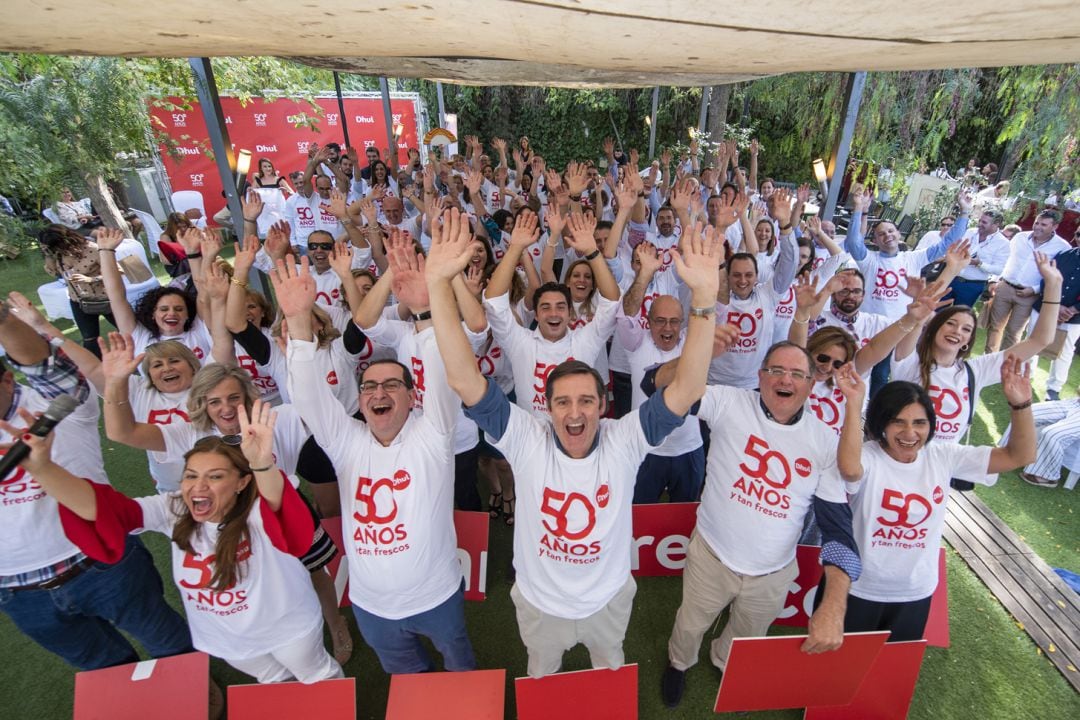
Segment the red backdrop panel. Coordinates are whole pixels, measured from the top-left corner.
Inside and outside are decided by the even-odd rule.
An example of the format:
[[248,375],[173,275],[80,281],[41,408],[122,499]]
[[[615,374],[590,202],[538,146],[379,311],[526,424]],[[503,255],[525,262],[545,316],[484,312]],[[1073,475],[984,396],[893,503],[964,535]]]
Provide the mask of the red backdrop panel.
[[917,681],[927,641],[921,640],[885,644],[851,703],[845,706],[811,707],[806,710],[803,720],[902,720],[906,719]]
[[632,663],[617,670],[600,669],[556,674],[537,679],[517,678],[515,684],[518,720],[636,720],[638,716],[637,702],[638,690],[638,666]]
[[228,691],[228,720],[293,720],[297,718],[309,718],[313,720],[356,720],[355,678],[341,678],[306,685],[298,682],[229,686]]
[[425,720],[431,718],[442,720],[503,720],[505,696],[505,669],[392,675],[386,715],[386,720]]
[[158,720],[206,720],[208,716],[209,688],[209,659],[206,654],[199,652],[103,669],[76,673],[73,720],[143,720],[151,716]]
[[726,712],[798,708],[822,705],[844,705],[851,702],[885,642],[888,632],[845,634],[842,647],[836,651],[810,655],[801,651],[805,636],[757,638],[735,638],[714,707],[715,712]]
[[[308,103],[282,99],[269,102],[256,100],[243,107],[238,99],[222,96],[221,102],[226,124],[234,150],[247,149],[252,152],[252,171],[256,171],[259,158],[268,158],[282,176],[305,168],[309,143],[315,142],[322,146],[332,141],[345,145],[336,98],[319,98],[315,101],[325,112],[318,132],[306,127],[295,128],[294,120],[303,113],[314,114]],[[207,214],[211,216],[225,205],[216,165],[203,151],[209,147],[209,137],[200,106],[196,101],[189,110],[172,110],[150,107],[153,125],[179,143],[180,159],[175,161],[162,146],[161,154],[173,191],[196,190],[203,193]],[[385,161],[386,135],[381,98],[345,98],[344,103],[351,144],[359,150],[363,161],[363,148],[375,144]],[[398,162],[404,165],[408,148],[419,148],[416,106],[411,99],[390,99],[394,122],[400,122],[404,129],[397,146]],[[175,104],[179,98],[168,98]]]

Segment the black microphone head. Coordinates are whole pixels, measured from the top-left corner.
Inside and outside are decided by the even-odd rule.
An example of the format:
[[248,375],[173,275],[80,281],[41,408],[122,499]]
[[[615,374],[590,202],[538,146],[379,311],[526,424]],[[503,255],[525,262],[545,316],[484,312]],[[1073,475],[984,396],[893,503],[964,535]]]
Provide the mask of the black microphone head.
[[66,394],[62,394],[53,399],[42,415],[58,423],[72,413],[80,404],[73,396]]

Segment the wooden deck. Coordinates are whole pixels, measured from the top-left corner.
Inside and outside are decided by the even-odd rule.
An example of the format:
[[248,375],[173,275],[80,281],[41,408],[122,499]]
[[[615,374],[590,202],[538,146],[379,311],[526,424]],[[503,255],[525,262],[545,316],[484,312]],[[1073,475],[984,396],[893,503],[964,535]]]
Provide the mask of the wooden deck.
[[944,537],[978,576],[1076,690],[1080,692],[1080,595],[1075,592],[1014,532],[988,507],[971,492],[954,492],[950,494]]

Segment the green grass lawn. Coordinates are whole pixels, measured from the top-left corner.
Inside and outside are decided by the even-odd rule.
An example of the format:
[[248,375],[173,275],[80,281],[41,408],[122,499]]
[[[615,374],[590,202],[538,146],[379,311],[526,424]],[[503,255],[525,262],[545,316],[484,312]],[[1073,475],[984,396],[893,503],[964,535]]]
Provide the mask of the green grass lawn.
[[[928,648],[909,717],[921,720],[944,718],[1080,718],[1080,698],[954,552],[948,554],[952,648]],[[669,712],[660,703],[659,682],[666,660],[666,644],[680,599],[681,581],[677,578],[642,578],[640,582],[625,646],[627,661],[639,663],[639,710],[641,718],[709,718],[718,686],[718,674],[707,659],[708,637],[702,647],[701,662],[688,673],[687,693],[680,708]],[[20,634],[5,615],[0,615],[0,692],[0,718],[63,718],[71,716],[74,679],[73,669]],[[978,494],[1052,565],[1080,571],[1080,530],[1072,520],[1072,493],[1031,487],[1011,474]],[[526,655],[517,633],[507,574],[510,560],[511,531],[500,523],[492,523],[487,601],[466,603],[467,623],[481,668],[506,668],[508,679],[525,675]],[[358,718],[383,718],[389,682],[371,651],[361,641],[349,614],[357,649],[345,672],[356,679]],[[109,477],[117,488],[134,496],[153,492],[143,452],[105,442],[104,458]],[[36,253],[27,251],[18,260],[0,262],[4,290],[21,290],[36,302],[35,287],[47,281]],[[998,392],[992,388],[985,391],[973,439],[980,443],[1003,430],[1008,414]],[[178,609],[181,603],[170,578],[168,542],[162,535],[144,537],[166,582],[168,600]],[[212,661],[212,673],[221,685],[252,682],[220,661]],[[565,670],[585,669],[589,666],[586,650],[580,646],[566,656]],[[801,718],[801,711],[753,713],[759,718]],[[514,717],[513,687],[507,684],[506,717]],[[1071,375],[1069,395],[1075,394],[1080,372],[1080,362]],[[1035,384],[1042,393],[1046,362]]]

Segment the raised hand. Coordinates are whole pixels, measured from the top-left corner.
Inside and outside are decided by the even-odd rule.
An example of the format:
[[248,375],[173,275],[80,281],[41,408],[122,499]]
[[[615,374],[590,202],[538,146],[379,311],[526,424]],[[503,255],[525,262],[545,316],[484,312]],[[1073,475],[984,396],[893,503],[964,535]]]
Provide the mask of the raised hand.
[[201,237],[198,247],[199,252],[203,255],[203,262],[207,264],[213,263],[220,253],[222,246],[221,236],[216,232],[209,229],[202,230]]
[[713,357],[715,358],[720,356],[736,343],[740,335],[740,331],[736,326],[729,324],[717,324],[714,330]]
[[574,212],[570,214],[567,223],[570,233],[564,236],[565,241],[580,255],[587,256],[597,250],[594,234],[597,222],[595,217],[591,212],[583,213]]
[[815,236],[821,232],[821,219],[816,215],[808,217],[807,225],[810,232]]
[[1056,266],[1056,261],[1043,253],[1036,251],[1034,256],[1038,270],[1044,281],[1044,293],[1045,291],[1045,285],[1051,285],[1057,287],[1063,283],[1063,276]]
[[[391,287],[396,298],[414,313],[426,309],[430,305],[425,277],[425,259],[422,254],[418,254],[412,246],[405,247],[399,244],[393,250],[388,252],[388,263],[393,275]],[[436,232],[433,224],[432,233]]]
[[101,228],[97,236],[96,243],[99,249],[104,250],[115,250],[121,243],[124,239],[124,234],[120,230],[113,228]]
[[672,208],[678,213],[687,211],[691,201],[691,197],[694,193],[690,178],[684,178],[673,185],[669,198],[669,202]]
[[423,181],[423,186],[426,193],[435,192],[435,169],[433,164],[429,163],[424,166],[422,171]]
[[243,407],[239,408],[238,417],[241,441],[240,448],[252,468],[264,468],[275,464],[273,449],[274,443],[274,426],[276,422],[277,413],[271,404],[258,399],[253,402],[249,419],[247,410]]
[[672,159],[672,154],[669,148],[664,148],[660,154],[659,160],[662,167],[666,167],[670,166]]
[[794,289],[796,308],[808,320],[818,315],[823,307],[826,299],[830,294],[828,284],[819,292],[810,273],[803,273],[796,278]]
[[791,191],[785,188],[779,188],[769,197],[767,202],[770,214],[779,224],[782,227],[789,226],[793,209],[792,204],[792,195]]
[[0,420],[0,430],[7,432],[12,438],[21,438],[23,443],[30,449],[30,453],[19,465],[32,475],[36,473],[39,474],[51,465],[51,448],[55,434],[51,432],[43,438],[28,432],[29,428],[36,422],[41,413],[32,413],[24,408],[17,408],[20,425],[15,424]]
[[647,242],[641,242],[634,248],[634,257],[638,262],[640,269],[640,274],[645,277],[652,277],[662,266],[662,262],[655,246]]
[[482,172],[478,169],[471,169],[465,177],[465,185],[469,190],[471,199],[476,202],[480,193],[484,180]]
[[349,243],[340,241],[334,243],[334,248],[329,255],[329,263],[333,271],[343,283],[351,281],[352,275],[353,249]]
[[253,265],[260,246],[258,238],[253,235],[248,235],[243,240],[234,243],[234,272],[237,277],[246,278],[248,273]]
[[501,153],[505,153],[507,146],[507,142],[501,138],[496,137],[492,139],[491,143],[493,147],[497,151]]
[[629,162],[629,166],[631,170],[635,173],[637,173],[640,167],[639,162],[639,151],[635,148],[631,148],[628,154]]
[[944,260],[949,269],[956,273],[971,264],[970,242],[965,239],[951,245],[947,250]]
[[920,324],[931,317],[941,308],[951,304],[953,300],[942,301],[941,299],[949,290],[949,286],[938,281],[925,286],[915,299],[907,306],[907,314]]
[[209,262],[203,264],[203,276],[201,282],[200,293],[206,293],[213,303],[224,303],[227,297],[230,281],[230,277],[218,262]]
[[290,250],[290,238],[291,230],[287,221],[280,220],[271,226],[268,230],[264,246],[267,254],[273,260],[283,259]]
[[615,191],[615,196],[618,206],[618,214],[627,214],[631,212],[638,199],[638,191],[632,187],[630,183],[620,183]]
[[956,202],[960,209],[961,214],[969,216],[972,211],[974,202],[971,194],[965,191],[959,191]]
[[745,211],[747,200],[745,194],[739,192],[731,203],[729,203],[721,197],[720,201],[720,205],[715,219],[716,227],[722,234],[729,227],[737,222]]
[[605,137],[602,143],[602,148],[605,156],[610,157],[614,154],[614,142],[613,138],[609,137]]
[[809,200],[811,193],[809,184],[805,183],[797,187],[796,196],[797,202],[804,205]]
[[449,282],[467,267],[479,243],[473,240],[467,217],[463,217],[456,208],[444,212],[440,221],[432,220],[432,241],[427,258],[423,265],[424,277],[429,284],[442,280]]
[[529,210],[524,210],[518,217],[511,235],[510,242],[511,246],[516,246],[526,249],[535,243],[538,239],[540,235],[539,222],[536,214]]
[[843,395],[849,409],[862,407],[863,402],[866,392],[866,383],[856,370],[853,362],[848,362],[836,371],[834,375],[834,382],[836,387]]
[[568,165],[564,174],[569,194],[574,197],[578,196],[587,188],[589,183],[588,168],[585,163],[578,163],[572,160]]
[[1030,404],[1032,399],[1031,376],[1031,366],[1009,352],[1002,364],[1001,371],[1001,383],[1002,391],[1007,401],[1012,405]]
[[869,190],[862,190],[851,193],[852,199],[853,212],[864,212],[870,205],[872,200],[872,196]]
[[753,156],[757,156],[759,153],[759,147],[760,147],[758,139],[751,139],[750,148],[750,154]]
[[24,294],[12,290],[8,295],[7,301],[11,311],[14,315],[39,333],[51,335],[55,329],[44,316],[29,300]]
[[548,226],[548,233],[549,239],[560,236],[566,226],[568,215],[563,213],[560,205],[557,203],[549,203],[547,211],[545,214],[545,220]]
[[541,156],[534,154],[530,160],[534,182],[545,175],[546,169],[546,162]]
[[723,231],[697,222],[694,226],[684,229],[680,238],[678,251],[672,247],[670,251],[680,279],[688,285],[696,296],[715,298],[718,290],[719,280],[719,266],[724,255],[723,244]]
[[375,200],[370,196],[359,201],[360,210],[368,226],[374,226],[378,224],[378,207]]
[[117,332],[110,332],[107,340],[103,337],[98,337],[98,342],[102,359],[101,367],[103,376],[107,382],[119,382],[126,383],[128,378],[135,372],[143,358],[145,354],[134,355],[134,343],[130,335],[123,335]]
[[256,222],[263,210],[264,204],[261,196],[255,189],[249,189],[247,193],[241,198],[241,204],[243,217],[245,221],[252,222]]
[[484,272],[483,268],[475,265],[467,265],[464,275],[464,280],[466,287],[473,296],[480,298],[484,287]]
[[336,188],[332,188],[330,196],[329,211],[333,215],[340,221],[345,220],[348,216],[347,214],[346,195]]
[[271,281],[280,310],[287,317],[300,317],[309,313],[314,305],[317,287],[314,279],[310,273],[308,260],[306,256],[300,258],[300,263],[298,267],[292,255],[288,255],[285,259],[277,259],[270,275]]

